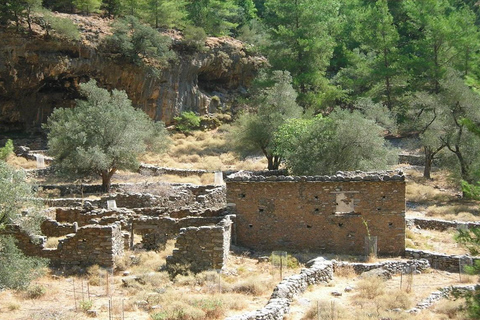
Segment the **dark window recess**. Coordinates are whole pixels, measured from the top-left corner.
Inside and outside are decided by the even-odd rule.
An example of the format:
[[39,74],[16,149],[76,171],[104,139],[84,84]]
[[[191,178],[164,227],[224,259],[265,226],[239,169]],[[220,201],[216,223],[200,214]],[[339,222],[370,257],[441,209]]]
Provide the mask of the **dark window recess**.
[[251,224],[249,224],[249,228],[253,228],[253,225]]
[[312,228],[312,226],[311,225],[307,225],[307,228]]
[[264,212],[264,208],[259,208],[258,212],[259,210],[259,213],[263,213]]
[[246,196],[246,194],[242,193],[237,196],[240,198],[245,198]]
[[338,223],[339,228],[340,227],[343,227],[344,224],[342,223]]

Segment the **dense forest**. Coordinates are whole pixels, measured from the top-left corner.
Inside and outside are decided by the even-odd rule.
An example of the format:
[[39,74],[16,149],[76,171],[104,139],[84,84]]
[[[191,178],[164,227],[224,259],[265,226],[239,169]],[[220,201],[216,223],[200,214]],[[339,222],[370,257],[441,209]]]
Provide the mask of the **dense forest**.
[[[429,178],[432,165],[436,160],[457,169],[459,179],[473,188],[480,174],[478,127],[480,116],[478,90],[480,86],[480,46],[478,26],[480,22],[479,3],[475,0],[404,0],[398,1],[276,0],[46,0],[0,1],[0,24],[18,28],[18,32],[29,32],[31,20],[40,15],[46,30],[69,29],[48,16],[51,11],[108,17],[116,21],[111,43],[134,61],[149,52],[164,62],[172,58],[163,41],[151,33],[150,29],[177,29],[198,51],[205,36],[231,36],[246,42],[248,50],[268,57],[269,67],[249,90],[248,103],[250,110],[239,117],[234,141],[242,154],[261,152],[267,157],[270,169],[276,169],[283,160],[293,172],[304,174],[330,172],[340,168],[337,164],[347,159],[354,159],[339,169],[360,169],[383,166],[391,157],[376,138],[379,134],[412,135],[425,156],[425,177]],[[307,159],[329,158],[313,168]],[[346,151],[339,156],[338,150],[353,150],[350,154]]]

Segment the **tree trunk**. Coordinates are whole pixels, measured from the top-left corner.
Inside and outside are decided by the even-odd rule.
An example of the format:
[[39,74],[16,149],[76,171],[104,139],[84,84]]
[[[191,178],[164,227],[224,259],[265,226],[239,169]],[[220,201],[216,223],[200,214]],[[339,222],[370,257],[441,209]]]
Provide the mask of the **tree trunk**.
[[116,168],[114,168],[110,170],[111,171],[105,170],[101,171],[102,183],[102,192],[108,193],[110,191],[111,185],[111,179],[113,175],[116,171]]
[[278,170],[280,162],[280,158],[277,156],[269,155],[265,157],[267,157],[268,165],[268,170]]
[[424,147],[425,160],[424,167],[424,172],[423,174],[424,178],[431,179],[431,174],[432,164],[434,156],[432,151],[428,147]]

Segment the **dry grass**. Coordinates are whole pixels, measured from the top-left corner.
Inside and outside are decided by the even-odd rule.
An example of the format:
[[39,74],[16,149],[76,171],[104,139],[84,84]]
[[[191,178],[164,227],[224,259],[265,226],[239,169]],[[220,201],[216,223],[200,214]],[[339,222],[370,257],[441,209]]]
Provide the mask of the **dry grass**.
[[335,270],[335,277],[337,277],[351,279],[355,278],[357,275],[352,265],[345,265],[345,266],[337,267]]
[[458,244],[454,239],[454,237],[457,233],[457,231],[453,229],[449,229],[445,231],[408,229],[406,231],[406,247],[409,248],[415,249],[432,251],[446,254],[457,255],[467,254],[468,252],[465,248]]
[[442,205],[433,204],[433,205],[427,207],[425,215],[429,217],[433,217],[447,220],[466,221],[480,221],[479,210],[479,203],[475,201],[466,201],[460,202],[452,202],[448,204]]
[[17,168],[30,169],[36,169],[37,167],[37,162],[33,160],[28,160],[22,157],[18,157],[14,155],[10,155],[6,160],[7,163]]
[[356,286],[358,293],[358,298],[363,299],[374,299],[378,297],[383,294],[384,294],[386,287],[385,281],[379,277],[367,277],[369,278],[362,279],[358,282]]
[[59,243],[59,240],[63,238],[64,237],[48,237],[46,242],[45,244],[45,248],[57,248]]
[[140,161],[147,163],[154,164],[159,166],[189,169],[222,170],[264,170],[266,167],[266,162],[263,158],[255,159],[240,160],[233,152],[229,150],[228,144],[225,138],[225,133],[220,130],[216,130],[207,132],[201,131],[196,131],[186,137],[184,134],[178,133],[172,135],[172,145],[166,153],[161,155],[149,153],[141,156]]

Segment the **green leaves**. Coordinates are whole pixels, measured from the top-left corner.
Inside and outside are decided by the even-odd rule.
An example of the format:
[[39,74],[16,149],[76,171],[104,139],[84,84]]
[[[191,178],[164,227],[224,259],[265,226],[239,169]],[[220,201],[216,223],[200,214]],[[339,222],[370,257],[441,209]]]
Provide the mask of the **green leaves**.
[[71,175],[78,174],[82,175],[95,174],[99,175],[103,178],[110,177],[105,183],[109,183],[112,174],[119,169],[132,170],[138,168],[137,155],[147,150],[148,144],[155,145],[158,151],[166,146],[168,141],[166,131],[163,125],[154,123],[143,111],[134,109],[124,91],[113,90],[110,94],[106,89],[98,88],[95,81],[91,80],[90,82],[80,85],[81,92],[87,100],[78,100],[75,109],[56,109],[49,118],[45,128],[49,130],[48,137],[49,153],[55,157],[55,163],[58,169]]
[[296,120],[288,122],[280,128],[276,137],[279,141],[279,147],[285,158],[286,165],[290,172],[297,175],[307,175],[332,174],[339,170],[364,170],[385,168],[396,161],[395,154],[386,146],[382,134],[383,128],[379,126],[372,120],[366,118],[357,111],[352,112],[345,110],[336,109],[328,118],[318,116],[311,120]]
[[302,113],[302,109],[297,105],[296,100],[297,95],[291,84],[292,79],[288,71],[274,71],[272,76],[265,82],[273,81],[273,84],[262,89],[260,91],[253,100],[252,104],[255,108],[254,112],[242,114],[236,122],[230,137],[236,151],[244,157],[250,155],[263,154],[269,162],[269,169],[278,169],[281,159],[281,154],[277,153],[274,136],[279,127],[288,119],[299,117]]
[[32,280],[43,274],[43,268],[47,266],[47,259],[25,256],[15,245],[13,237],[0,237],[0,290],[5,288],[16,289],[26,289]]
[[165,65],[169,59],[175,59],[175,54],[168,49],[171,41],[168,37],[162,35],[154,29],[142,23],[136,18],[132,16],[129,16],[124,19],[116,21],[113,26],[114,28],[114,33],[108,40],[109,43],[121,53],[124,57],[137,64],[142,64],[145,59],[153,59],[161,65]]

